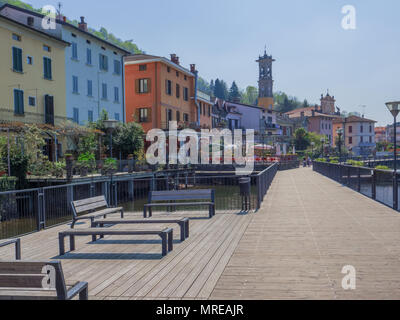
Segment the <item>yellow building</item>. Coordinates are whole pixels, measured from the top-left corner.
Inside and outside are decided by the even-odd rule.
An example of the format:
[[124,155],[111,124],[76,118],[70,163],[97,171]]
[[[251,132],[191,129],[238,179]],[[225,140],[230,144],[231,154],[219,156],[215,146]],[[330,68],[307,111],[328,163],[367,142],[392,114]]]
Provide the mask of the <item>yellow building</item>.
[[[0,15],[0,55],[2,59],[0,66],[0,123],[26,123],[53,126],[57,126],[66,121],[66,88],[65,65],[65,48],[70,44],[38,30],[30,28],[28,20],[26,25]],[[49,156],[52,154],[51,149],[54,143],[48,140]]]

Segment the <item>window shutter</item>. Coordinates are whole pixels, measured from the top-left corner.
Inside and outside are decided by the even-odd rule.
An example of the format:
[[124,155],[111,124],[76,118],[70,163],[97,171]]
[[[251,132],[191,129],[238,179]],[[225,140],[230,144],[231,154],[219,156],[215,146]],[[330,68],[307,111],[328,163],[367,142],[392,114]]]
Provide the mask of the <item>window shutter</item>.
[[45,98],[45,123],[48,124],[55,126],[54,125],[54,97],[49,95],[46,95]]
[[151,93],[151,79],[150,78],[146,80],[148,80],[148,91],[146,92]]
[[165,81],[166,87],[166,94],[169,94],[168,89],[168,80]]
[[18,70],[22,72],[23,71],[22,62],[22,51],[21,49],[17,49],[18,55]]
[[139,91],[140,93],[139,88],[140,84],[139,79],[136,79],[135,82],[135,91],[138,95]]
[[52,70],[51,59],[47,59],[48,67],[48,79],[52,79]]

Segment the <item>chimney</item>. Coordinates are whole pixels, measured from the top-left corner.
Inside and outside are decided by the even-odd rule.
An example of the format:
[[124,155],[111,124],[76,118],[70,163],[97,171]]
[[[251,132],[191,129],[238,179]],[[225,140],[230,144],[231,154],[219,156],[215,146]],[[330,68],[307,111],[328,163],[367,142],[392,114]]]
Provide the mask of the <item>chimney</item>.
[[171,61],[174,63],[178,65],[180,64],[179,61],[179,57],[176,56],[178,55],[174,54],[169,55],[171,56]]
[[194,64],[190,64],[190,71],[193,73],[197,72],[196,71],[196,65]]
[[80,17],[81,21],[78,25],[79,29],[83,30],[84,31],[88,31],[87,23],[85,21],[85,17],[81,16],[83,17]]

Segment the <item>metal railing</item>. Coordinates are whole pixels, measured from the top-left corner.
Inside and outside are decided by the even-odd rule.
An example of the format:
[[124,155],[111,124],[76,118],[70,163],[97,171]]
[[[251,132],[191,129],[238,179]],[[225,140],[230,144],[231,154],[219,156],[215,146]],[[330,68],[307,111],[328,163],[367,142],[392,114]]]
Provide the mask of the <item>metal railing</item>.
[[313,170],[350,188],[365,195],[366,196],[393,208],[394,210],[398,210],[399,196],[399,173],[395,173],[394,170],[381,170],[363,167],[358,167],[347,165],[322,162],[315,162],[313,164]]
[[279,168],[279,165],[280,164],[276,163],[271,166],[260,173],[256,176],[257,190],[257,210],[261,208],[261,205],[274,179],[276,175]]
[[[73,201],[104,195],[110,206],[123,206],[126,212],[142,212],[144,204],[148,202],[148,195],[150,191],[178,190],[187,189],[214,189],[216,193],[216,209],[218,213],[229,213],[233,211],[240,212],[242,207],[242,200],[240,196],[239,176],[230,174],[224,175],[218,174],[200,175],[191,170],[186,172],[160,176],[155,173],[152,177],[140,178],[129,176],[107,176],[100,180],[94,180],[83,182],[25,190],[0,192],[0,239],[15,237],[66,223],[72,220],[72,212],[70,204]],[[278,164],[274,164],[269,168],[256,175],[251,175],[250,210],[258,211],[278,169]],[[200,210],[194,207],[179,207],[181,211]],[[165,208],[161,207],[156,210],[167,212]]]

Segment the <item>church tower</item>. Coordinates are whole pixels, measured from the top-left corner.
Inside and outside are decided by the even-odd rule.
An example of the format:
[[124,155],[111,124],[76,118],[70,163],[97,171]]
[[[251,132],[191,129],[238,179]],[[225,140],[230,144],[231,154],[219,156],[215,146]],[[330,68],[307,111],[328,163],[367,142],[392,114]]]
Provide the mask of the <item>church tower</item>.
[[274,81],[272,75],[272,65],[275,60],[267,54],[265,49],[264,55],[259,57],[258,61],[255,61],[259,63],[259,95],[258,106],[262,107],[268,110],[272,110],[274,105],[273,86]]
[[321,107],[322,113],[329,114],[335,114],[335,104],[336,100],[335,100],[334,96],[329,96],[329,90],[327,94],[325,97],[322,93],[321,98]]

